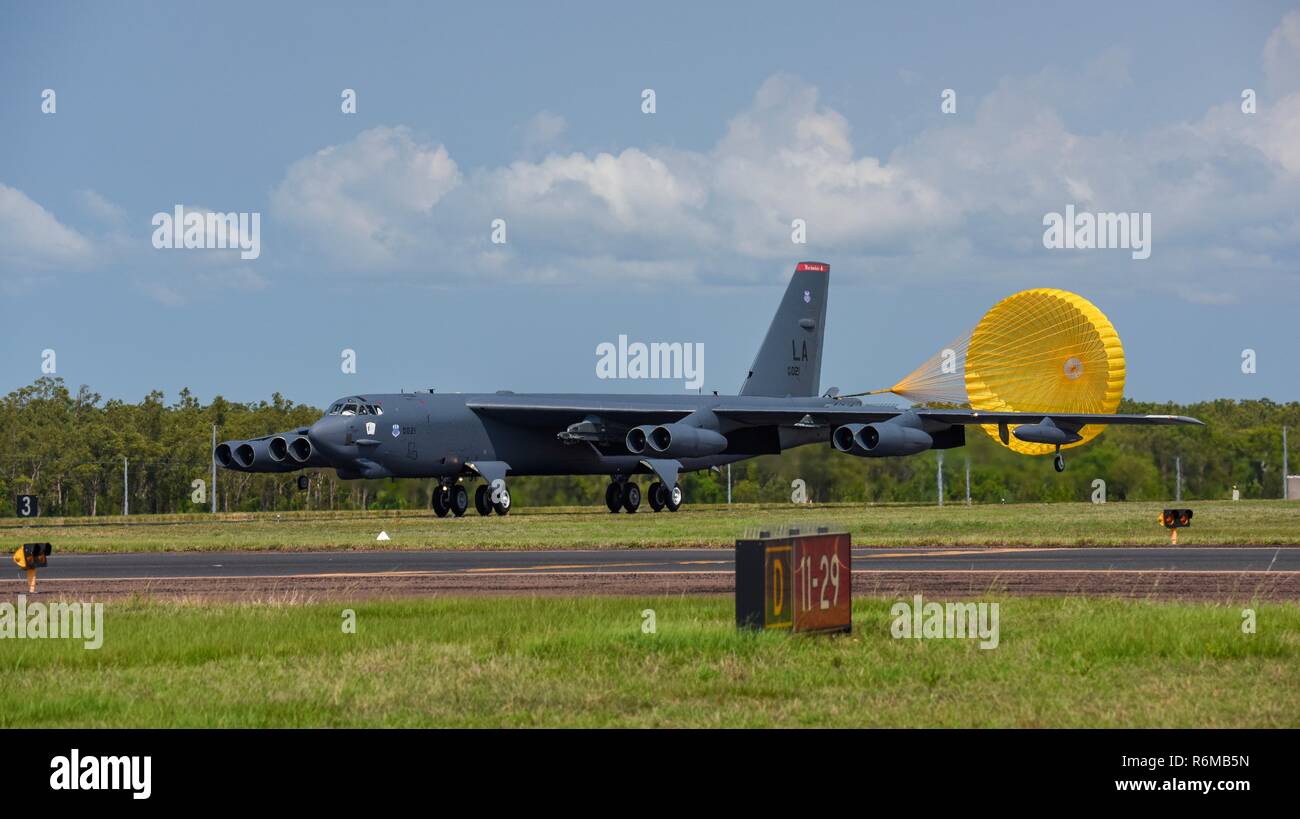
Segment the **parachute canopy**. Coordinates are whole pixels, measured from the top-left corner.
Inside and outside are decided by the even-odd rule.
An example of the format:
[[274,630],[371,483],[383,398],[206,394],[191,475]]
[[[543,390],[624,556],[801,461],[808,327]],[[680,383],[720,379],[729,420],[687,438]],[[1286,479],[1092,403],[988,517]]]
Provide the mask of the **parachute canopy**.
[[[972,331],[961,336],[887,391],[921,403],[961,403],[978,410],[1073,413],[1115,413],[1122,396],[1126,372],[1123,348],[1116,331],[1104,314],[1085,298],[1063,290],[1042,288],[1019,292],[995,304]],[[1012,436],[1004,445],[1022,454],[1046,454],[1056,450],[1053,445],[1024,442]],[[1077,446],[1100,435],[1100,425],[1079,429],[1080,441],[1065,446]],[[983,427],[996,440],[1001,440],[996,424]]]

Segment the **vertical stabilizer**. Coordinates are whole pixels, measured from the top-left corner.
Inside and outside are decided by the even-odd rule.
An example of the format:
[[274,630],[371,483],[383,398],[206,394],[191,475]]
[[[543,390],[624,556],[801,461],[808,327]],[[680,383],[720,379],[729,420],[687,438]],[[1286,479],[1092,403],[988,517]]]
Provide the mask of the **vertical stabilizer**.
[[829,274],[829,264],[815,262],[799,262],[757,355],[739,391],[739,395],[780,397],[791,396],[817,396],[819,391]]

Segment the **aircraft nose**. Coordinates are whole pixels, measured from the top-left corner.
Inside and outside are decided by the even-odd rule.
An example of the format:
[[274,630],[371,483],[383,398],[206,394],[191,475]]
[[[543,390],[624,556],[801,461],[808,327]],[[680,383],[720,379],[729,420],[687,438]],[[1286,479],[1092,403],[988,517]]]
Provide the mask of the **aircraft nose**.
[[326,453],[333,455],[339,454],[344,447],[346,424],[342,422],[344,418],[327,416],[320,419],[308,429],[307,434],[314,447]]

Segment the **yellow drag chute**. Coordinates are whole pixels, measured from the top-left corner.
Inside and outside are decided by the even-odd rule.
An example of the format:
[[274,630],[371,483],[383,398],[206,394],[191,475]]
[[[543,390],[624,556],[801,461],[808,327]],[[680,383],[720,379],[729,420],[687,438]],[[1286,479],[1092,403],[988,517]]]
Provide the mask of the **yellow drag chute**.
[[[1042,288],[1023,291],[1000,301],[988,311],[970,335],[965,357],[964,380],[969,406],[977,410],[1059,413],[1115,413],[1122,397],[1126,371],[1123,346],[1112,324],[1100,310],[1081,296],[1062,290]],[[1003,443],[1015,452],[1033,455],[1055,452],[1054,445],[1025,442],[1011,436]],[[1079,429],[1080,440],[1062,448],[1077,446],[1097,437],[1103,427],[1095,425]],[[986,432],[1001,442],[998,425],[983,425]]]
[[[1064,290],[1043,288],[1023,291],[1003,299],[986,313],[974,330],[961,335],[892,387],[860,394],[894,393],[921,404],[965,405],[980,411],[1114,414],[1121,400],[1126,372],[1124,353],[1118,334],[1104,314],[1085,298]],[[987,433],[1014,451],[1032,455],[1054,453],[1055,445],[1022,441],[1009,434],[1004,442],[998,425],[982,425]],[[1078,430],[1081,440],[1063,445],[1063,449],[1093,440],[1103,429],[1099,424]]]

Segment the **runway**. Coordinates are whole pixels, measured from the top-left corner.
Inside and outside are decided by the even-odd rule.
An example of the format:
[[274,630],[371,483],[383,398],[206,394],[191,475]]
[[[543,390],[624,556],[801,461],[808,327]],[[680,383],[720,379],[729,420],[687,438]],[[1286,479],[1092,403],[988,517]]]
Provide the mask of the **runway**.
[[[733,574],[734,565],[732,549],[663,549],[508,551],[393,551],[197,552],[53,555],[40,577],[53,581],[104,581],[273,578],[290,579],[418,575],[514,575],[671,573],[676,574]],[[1213,573],[1300,572],[1300,546],[1275,547],[1009,548],[914,547],[895,549],[853,548],[854,573],[897,572],[1142,572]]]

